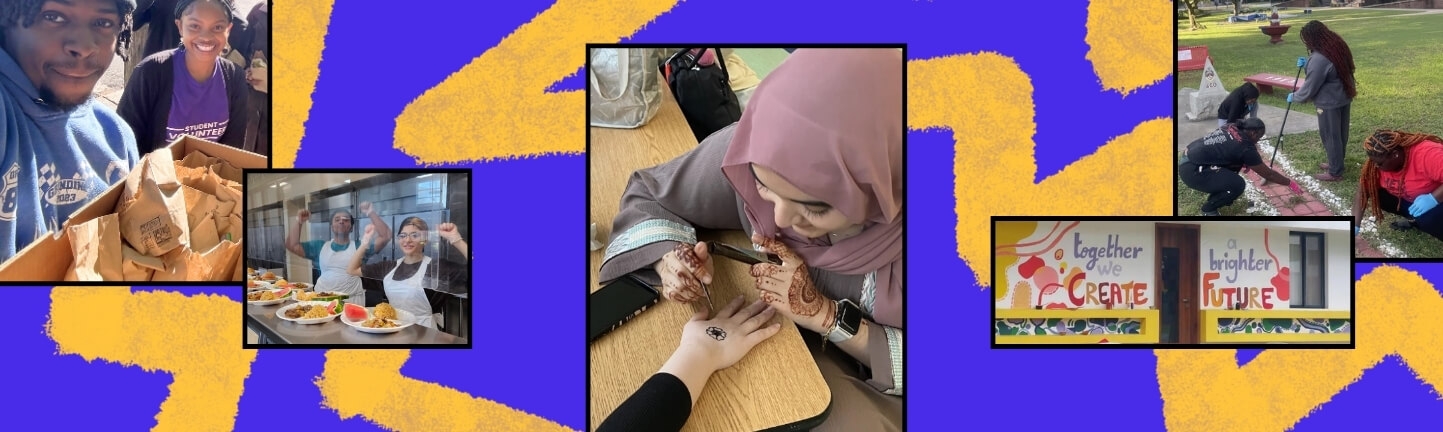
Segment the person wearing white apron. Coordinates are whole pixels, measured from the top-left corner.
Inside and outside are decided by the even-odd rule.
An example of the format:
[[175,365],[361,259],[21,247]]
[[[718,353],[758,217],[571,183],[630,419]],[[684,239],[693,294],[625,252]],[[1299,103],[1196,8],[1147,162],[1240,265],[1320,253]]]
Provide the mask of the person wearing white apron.
[[[428,225],[418,217],[410,217],[401,221],[396,246],[405,254],[402,260],[373,263],[362,267],[362,258],[353,254],[347,269],[348,274],[356,276],[381,279],[388,302],[394,308],[408,312],[417,318],[417,324],[431,328],[437,328],[433,310],[425,289],[437,289],[437,283],[443,280],[453,287],[464,284],[470,279],[466,276],[467,265],[441,259],[435,268],[431,267],[433,259],[423,254],[428,238]],[[454,223],[442,223],[439,229],[439,238],[443,239],[469,260],[469,256],[465,243],[461,238]],[[375,236],[374,230],[368,226],[358,246],[363,250]],[[414,267],[414,271],[402,278],[396,277],[401,266]]]
[[334,292],[347,295],[346,303],[350,303],[365,307],[365,293],[360,277],[351,275],[347,271],[347,267],[351,260],[353,255],[362,253],[353,241],[340,252],[334,250],[334,240],[326,241],[321,249],[319,264],[321,268],[321,275],[315,285],[315,292]]
[[[363,261],[371,250],[364,245],[357,245],[350,240],[353,230],[354,222],[350,212],[342,209],[333,212],[330,225],[332,240],[322,240],[300,241],[300,230],[311,216],[309,210],[303,209],[298,212],[296,222],[292,226],[286,238],[287,249],[297,255],[311,260],[320,274],[313,288],[315,292],[336,292],[348,295],[346,302],[365,306],[365,292],[360,277],[350,275],[347,271],[347,266],[353,256],[359,256]],[[362,202],[359,207],[361,213],[366,214],[384,237],[376,242],[374,250],[379,251],[389,244],[390,229],[370,202]]]
[[395,280],[396,269],[400,268],[401,264],[399,261],[383,279],[384,290],[388,301],[395,309],[408,311],[417,317],[417,324],[435,329],[434,313],[422,282],[432,258],[423,256],[418,269],[409,277],[403,280]]

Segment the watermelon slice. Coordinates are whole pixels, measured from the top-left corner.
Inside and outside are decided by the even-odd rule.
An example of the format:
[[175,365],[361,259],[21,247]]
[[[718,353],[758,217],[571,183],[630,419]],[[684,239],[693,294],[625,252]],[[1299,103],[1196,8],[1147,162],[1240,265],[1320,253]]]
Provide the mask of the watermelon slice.
[[278,292],[276,294],[278,298],[284,298],[292,294],[292,289],[288,288],[283,288],[285,289],[282,289]]
[[343,309],[343,304],[340,300],[336,300],[331,302],[328,306],[328,310],[332,311],[330,315],[337,315],[342,313]]
[[344,305],[344,312],[347,318],[353,321],[365,321],[368,317],[368,312],[364,307],[354,304],[348,304],[350,303]]

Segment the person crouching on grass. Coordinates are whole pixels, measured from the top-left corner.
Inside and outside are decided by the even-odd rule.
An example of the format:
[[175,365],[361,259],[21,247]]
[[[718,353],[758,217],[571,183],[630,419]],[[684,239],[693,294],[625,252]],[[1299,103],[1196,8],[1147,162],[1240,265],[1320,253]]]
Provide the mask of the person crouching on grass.
[[1443,239],[1443,211],[1435,210],[1443,194],[1443,140],[1437,136],[1389,130],[1379,130],[1364,141],[1363,146],[1368,158],[1363,168],[1353,210],[1355,235],[1365,215],[1364,209],[1370,210],[1376,221],[1382,224],[1383,210],[1405,218],[1393,223],[1392,227],[1399,230],[1416,228],[1436,238]]
[[1251,83],[1245,83],[1232,91],[1219,106],[1218,119],[1218,127],[1239,122],[1246,118],[1257,118],[1257,99],[1260,91]]
[[1189,188],[1209,194],[1209,198],[1201,207],[1202,216],[1219,216],[1218,209],[1232,204],[1246,190],[1246,182],[1239,173],[1245,167],[1254,171],[1267,181],[1279,184],[1288,184],[1295,194],[1302,191],[1296,183],[1264,164],[1255,144],[1265,133],[1266,127],[1260,119],[1250,118],[1235,124],[1228,124],[1193,142],[1184,150],[1178,169],[1180,178]]

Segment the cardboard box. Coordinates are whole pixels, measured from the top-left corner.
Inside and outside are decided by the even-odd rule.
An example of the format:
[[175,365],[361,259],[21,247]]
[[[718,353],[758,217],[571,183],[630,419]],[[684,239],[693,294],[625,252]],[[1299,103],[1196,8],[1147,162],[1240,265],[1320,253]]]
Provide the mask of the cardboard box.
[[[68,237],[68,228],[114,212],[124,189],[123,179],[84,207],[72,214],[60,231],[59,238],[52,232],[33,242],[8,261],[0,265],[0,281],[35,282],[63,285],[66,274],[75,258]],[[238,168],[268,168],[269,161],[265,156],[188,136],[184,136],[165,148],[171,149],[174,160],[179,161],[192,152],[200,152],[208,156],[219,158]],[[243,282],[242,275],[237,274],[234,281]]]

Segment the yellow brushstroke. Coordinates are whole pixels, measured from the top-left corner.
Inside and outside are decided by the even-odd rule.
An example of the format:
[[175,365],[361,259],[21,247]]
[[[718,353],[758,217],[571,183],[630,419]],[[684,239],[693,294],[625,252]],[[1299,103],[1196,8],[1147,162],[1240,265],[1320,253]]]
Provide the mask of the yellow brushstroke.
[[1159,82],[1173,72],[1172,51],[1175,25],[1172,20],[1144,18],[1170,16],[1176,3],[1165,0],[1091,0],[1089,4],[1086,41],[1090,47],[1087,57],[1092,63],[1096,74],[1105,88],[1120,91],[1124,96],[1135,90]]
[[174,376],[169,395],[160,405],[153,431],[230,430],[234,428],[245,380],[256,357],[256,351],[243,349],[235,338],[242,334],[241,322],[234,313],[241,307],[236,301],[217,295],[186,296],[175,292],[132,292],[126,287],[55,287],[51,293],[50,317],[45,331],[57,343],[59,355],[81,355],[87,361],[103,360],[129,366],[137,366],[149,372],[164,371]]
[[[1002,221],[996,223],[996,245],[1011,245],[1017,243],[1035,233],[1038,223],[1034,221]],[[1016,253],[1016,247],[1006,247],[995,250],[996,258],[994,271],[998,274],[1004,274],[1005,270],[1019,261],[1020,257],[1008,254]],[[1007,285],[1003,282],[994,293],[996,302],[1002,300],[1006,296]],[[1019,286],[1024,285],[1019,282]]]
[[1398,354],[1436,396],[1443,387],[1443,335],[1429,325],[1389,325],[1399,323],[1432,323],[1443,309],[1443,299],[1429,282],[1416,273],[1393,266],[1380,266],[1356,282],[1356,319],[1364,326],[1354,327],[1356,346],[1355,350],[1266,350],[1242,368],[1237,365],[1235,350],[1156,350],[1158,380],[1164,408],[1165,423],[1170,432],[1201,431],[1285,431],[1347,387],[1361,378],[1365,370],[1379,364],[1385,355]]
[[601,1],[561,0],[502,40],[496,47],[489,50],[408,105],[396,121],[395,147],[416,158],[419,163],[451,163],[473,160],[488,160],[562,153],[579,153],[584,151],[586,106],[584,92],[576,91],[547,94],[544,90],[554,82],[574,72],[586,62],[584,44],[619,41],[675,6],[676,0]]
[[1173,148],[1158,143],[1172,142],[1172,119],[1163,118],[1142,122],[1131,132],[1104,145],[1095,153],[1072,164],[1038,184],[1031,182],[1036,172],[1032,136],[1035,132],[1030,79],[1009,57],[988,53],[912,61],[909,65],[909,122],[912,129],[950,128],[955,140],[954,184],[956,200],[958,253],[972,268],[980,285],[990,286],[990,215],[1060,216],[1103,215],[1171,215],[1174,199],[1171,193]]
[[399,372],[410,355],[410,350],[329,350],[322,377],[316,381],[323,397],[323,404],[337,412],[343,420],[360,415],[386,428],[398,431],[565,431],[571,430],[549,420],[484,399],[474,398],[458,390],[406,377]]
[[314,91],[319,74],[319,66],[334,0],[308,0],[304,1],[278,2],[274,6],[277,13],[272,15],[274,32],[284,36],[273,40],[274,46],[273,51],[284,54],[273,57],[271,85],[274,111],[272,119],[273,135],[271,155],[274,168],[288,168],[293,167],[312,103],[311,96]]

